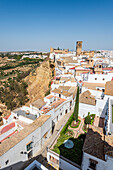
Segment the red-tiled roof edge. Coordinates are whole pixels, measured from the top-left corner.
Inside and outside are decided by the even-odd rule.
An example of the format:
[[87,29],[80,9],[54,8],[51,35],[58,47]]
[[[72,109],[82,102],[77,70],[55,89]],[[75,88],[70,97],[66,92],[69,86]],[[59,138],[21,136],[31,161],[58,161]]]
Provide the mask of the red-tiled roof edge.
[[6,132],[14,127],[15,127],[15,122],[13,122],[9,124],[2,128],[1,133],[2,134]]
[[0,141],[1,142],[2,142],[9,137],[18,132],[15,131],[13,132],[6,137]]

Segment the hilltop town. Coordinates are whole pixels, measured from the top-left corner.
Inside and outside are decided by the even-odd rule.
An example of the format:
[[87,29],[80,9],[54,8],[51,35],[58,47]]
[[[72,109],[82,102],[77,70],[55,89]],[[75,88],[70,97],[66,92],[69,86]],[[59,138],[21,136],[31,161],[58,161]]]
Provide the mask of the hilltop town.
[[45,170],[53,169],[74,170],[103,170],[113,170],[113,51],[102,50],[94,51],[83,51],[82,49],[83,41],[76,41],[76,51],[71,51],[68,49],[50,48],[50,52],[20,52],[0,53],[1,62],[0,67],[0,147],[0,169],[12,170],[19,169],[31,170],[35,168]]

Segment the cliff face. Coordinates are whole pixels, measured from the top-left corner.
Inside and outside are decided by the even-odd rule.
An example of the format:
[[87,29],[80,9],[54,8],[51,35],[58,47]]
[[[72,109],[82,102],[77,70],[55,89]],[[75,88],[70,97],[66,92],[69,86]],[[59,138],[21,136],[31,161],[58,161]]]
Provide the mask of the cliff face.
[[28,103],[26,104],[29,104],[33,102],[39,98],[43,98],[45,95],[45,94],[49,89],[49,84],[52,79],[53,74],[55,66],[54,68],[54,65],[52,65],[52,68],[49,60],[46,61],[45,61],[39,66],[41,67],[38,67],[34,73],[30,73],[30,75],[29,76],[25,78],[25,80],[28,84],[28,88],[29,98],[30,99]]

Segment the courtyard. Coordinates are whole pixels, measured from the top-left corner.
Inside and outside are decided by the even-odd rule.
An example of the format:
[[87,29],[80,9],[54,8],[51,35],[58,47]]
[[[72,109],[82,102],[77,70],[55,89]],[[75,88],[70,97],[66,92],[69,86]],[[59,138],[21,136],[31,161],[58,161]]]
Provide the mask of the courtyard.
[[[57,143],[54,145],[52,150],[62,156],[80,165],[81,165],[82,157],[82,150],[85,138],[85,133],[82,128],[83,128],[84,123],[84,119],[79,118],[79,126],[72,128],[72,126],[68,125],[68,128],[65,130],[64,130],[66,126],[67,125],[65,125],[60,134],[59,138],[57,139]],[[72,141],[74,145],[70,148],[65,147],[65,141],[67,140]]]

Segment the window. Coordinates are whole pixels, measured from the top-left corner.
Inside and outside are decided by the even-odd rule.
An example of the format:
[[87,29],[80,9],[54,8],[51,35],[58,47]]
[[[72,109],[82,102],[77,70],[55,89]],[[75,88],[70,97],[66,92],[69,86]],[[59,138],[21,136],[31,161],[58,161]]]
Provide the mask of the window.
[[32,158],[33,153],[32,155],[32,149],[28,154],[28,159]]
[[66,115],[68,111],[68,110],[66,108],[65,113]]
[[8,159],[5,163],[6,163],[6,166],[9,162],[9,161]]
[[106,89],[102,89],[102,92],[106,91],[104,90]]
[[46,139],[48,134],[48,132],[46,132],[43,137]]
[[27,147],[27,151],[30,151],[28,150],[32,149],[32,142],[30,142],[25,146]]
[[92,159],[89,159],[90,163],[89,168],[94,169],[92,170],[96,170],[96,166],[98,162]]
[[55,164],[59,164],[59,160],[58,160],[52,156],[50,156],[50,161],[54,162]]

